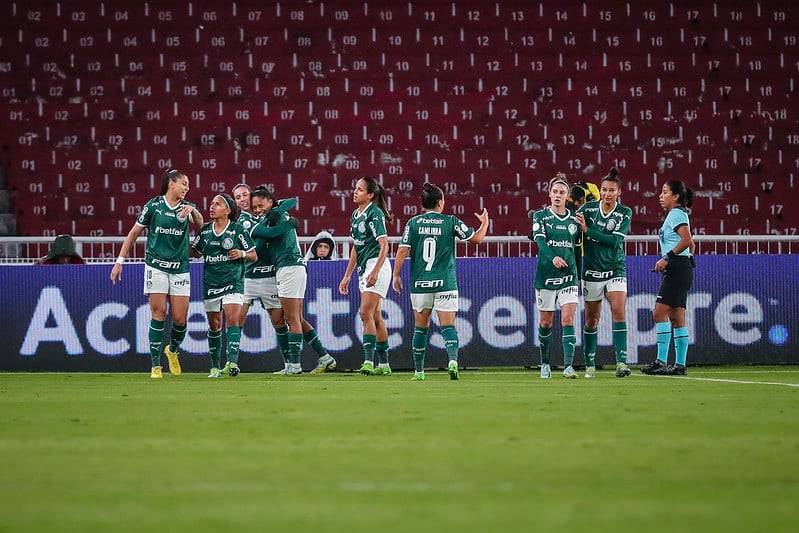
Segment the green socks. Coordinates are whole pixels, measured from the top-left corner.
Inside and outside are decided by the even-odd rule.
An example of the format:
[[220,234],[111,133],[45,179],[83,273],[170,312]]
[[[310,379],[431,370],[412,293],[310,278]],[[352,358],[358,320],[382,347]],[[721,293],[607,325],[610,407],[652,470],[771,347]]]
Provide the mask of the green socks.
[[275,330],[279,349],[283,357],[285,363],[289,362],[289,353],[288,334],[289,330],[288,326],[284,324],[284,325],[275,327]]
[[302,348],[303,337],[303,333],[297,333],[289,332],[287,335],[289,363],[300,364],[300,356]]
[[173,323],[171,328],[170,339],[170,347],[171,351],[176,352],[183,341],[185,339],[187,328],[186,324],[180,325]]
[[163,342],[164,330],[164,321],[152,320],[151,319],[149,329],[149,340],[151,360],[151,367],[161,366],[161,351]]
[[552,328],[547,328],[539,326],[538,332],[539,336],[540,352],[541,364],[550,364],[550,348],[552,333]]
[[616,363],[626,363],[627,357],[627,326],[626,322],[614,322],[612,326],[613,346],[614,344]]
[[212,364],[212,368],[220,368],[220,359],[222,343],[222,330],[213,331],[209,329],[207,334],[209,347],[209,352]]
[[597,348],[597,329],[585,326],[583,331],[585,344],[584,348],[585,356],[585,363],[587,367],[591,367],[595,366],[595,359]]
[[227,362],[238,364],[239,348],[241,336],[241,327],[237,326],[229,326],[227,329]]
[[457,332],[454,326],[444,326],[440,331],[445,343],[445,347],[450,361],[458,361],[459,340]]
[[564,356],[564,365],[568,367],[573,365],[573,361],[575,352],[576,338],[574,326],[563,326],[562,341]]
[[412,340],[412,349],[415,371],[418,372],[423,372],[424,370],[425,355],[428,339],[429,328],[417,327],[414,328]]
[[376,336],[371,334],[363,334],[363,348],[364,360],[374,362],[374,354],[376,342]]
[[310,345],[320,358],[324,356],[329,354],[328,353],[318,336],[317,332],[313,328],[303,334],[303,338],[306,345]]
[[388,348],[389,349],[388,339],[384,341],[376,341],[375,353],[377,357],[379,364],[389,364]]
[[667,363],[668,356],[671,340],[671,324],[669,320],[665,322],[660,322],[656,323],[657,345],[657,359],[663,364]]

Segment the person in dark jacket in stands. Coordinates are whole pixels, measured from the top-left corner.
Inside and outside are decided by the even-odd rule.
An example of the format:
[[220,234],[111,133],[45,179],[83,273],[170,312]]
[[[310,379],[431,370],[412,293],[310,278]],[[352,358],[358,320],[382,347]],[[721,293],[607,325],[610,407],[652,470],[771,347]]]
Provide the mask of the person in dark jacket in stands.
[[56,237],[51,246],[47,255],[36,260],[36,264],[56,265],[69,264],[86,264],[82,257],[76,251],[76,247],[74,241],[70,235],[63,234]]

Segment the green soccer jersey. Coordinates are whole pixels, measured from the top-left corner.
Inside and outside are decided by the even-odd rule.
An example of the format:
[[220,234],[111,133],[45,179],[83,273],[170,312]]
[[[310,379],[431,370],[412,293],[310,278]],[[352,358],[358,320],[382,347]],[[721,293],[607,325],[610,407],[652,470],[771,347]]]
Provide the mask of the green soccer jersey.
[[357,255],[357,263],[359,275],[363,275],[368,260],[379,256],[380,250],[380,246],[379,239],[387,235],[385,220],[385,215],[379,207],[371,203],[361,212],[357,209],[351,214],[351,235]]
[[233,260],[229,259],[228,253],[235,248],[247,252],[256,248],[249,234],[237,223],[229,221],[225,228],[219,234],[215,231],[213,221],[204,225],[193,241],[192,247],[201,254],[204,262],[203,275],[204,299],[211,299],[232,293],[243,293],[245,259]]
[[408,247],[411,260],[411,293],[425,293],[458,290],[455,261],[455,238],[466,240],[474,236],[474,230],[453,215],[446,215],[433,211],[429,211],[409,219],[404,230],[400,247]]
[[[538,253],[535,280],[535,289],[557,290],[577,285],[578,281],[575,253],[575,247],[580,244],[581,234],[579,226],[569,210],[562,216],[558,216],[549,208],[544,208],[534,213],[532,218],[534,239],[539,248]],[[558,268],[553,265],[552,261],[557,255],[567,262],[567,266],[563,268]]]
[[170,206],[163,195],[153,198],[146,203],[136,221],[137,225],[148,229],[146,244],[145,259],[146,265],[171,274],[180,273],[187,273],[189,269],[189,219],[179,217],[179,211],[185,205],[194,205],[182,200],[176,206]]
[[579,209],[577,213],[583,213],[587,224],[589,228],[585,235],[584,276],[585,281],[600,281],[622,277],[626,277],[626,260],[624,240],[629,232],[631,224],[632,212],[630,208],[619,203],[607,214],[603,213],[600,201],[593,201],[585,204]]
[[[257,256],[257,260],[246,264],[245,271],[245,278],[256,279],[271,277],[275,277],[274,263],[269,250],[269,243],[267,240],[254,238],[255,248]],[[255,226],[263,219],[247,212],[242,212],[239,217],[238,222],[248,234],[251,233]]]

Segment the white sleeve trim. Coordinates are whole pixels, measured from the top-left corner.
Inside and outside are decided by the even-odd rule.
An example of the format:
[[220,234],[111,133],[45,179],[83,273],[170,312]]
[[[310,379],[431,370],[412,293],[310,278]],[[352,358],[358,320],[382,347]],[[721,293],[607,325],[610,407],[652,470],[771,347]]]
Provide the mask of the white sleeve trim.
[[400,243],[398,246],[398,247],[403,248],[410,248],[411,246],[410,244],[406,244]]
[[144,228],[148,227],[147,225],[141,224],[137,219],[134,224]]

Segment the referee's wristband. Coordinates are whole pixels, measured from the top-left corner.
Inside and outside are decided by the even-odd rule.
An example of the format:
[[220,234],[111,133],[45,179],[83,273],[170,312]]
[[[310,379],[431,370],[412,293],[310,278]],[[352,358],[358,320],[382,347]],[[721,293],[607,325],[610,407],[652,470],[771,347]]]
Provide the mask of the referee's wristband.
[[122,256],[118,256],[115,262],[117,264],[124,264],[125,260],[126,259]]
[[666,256],[666,260],[669,261],[675,258],[676,256],[673,251],[669,251]]

